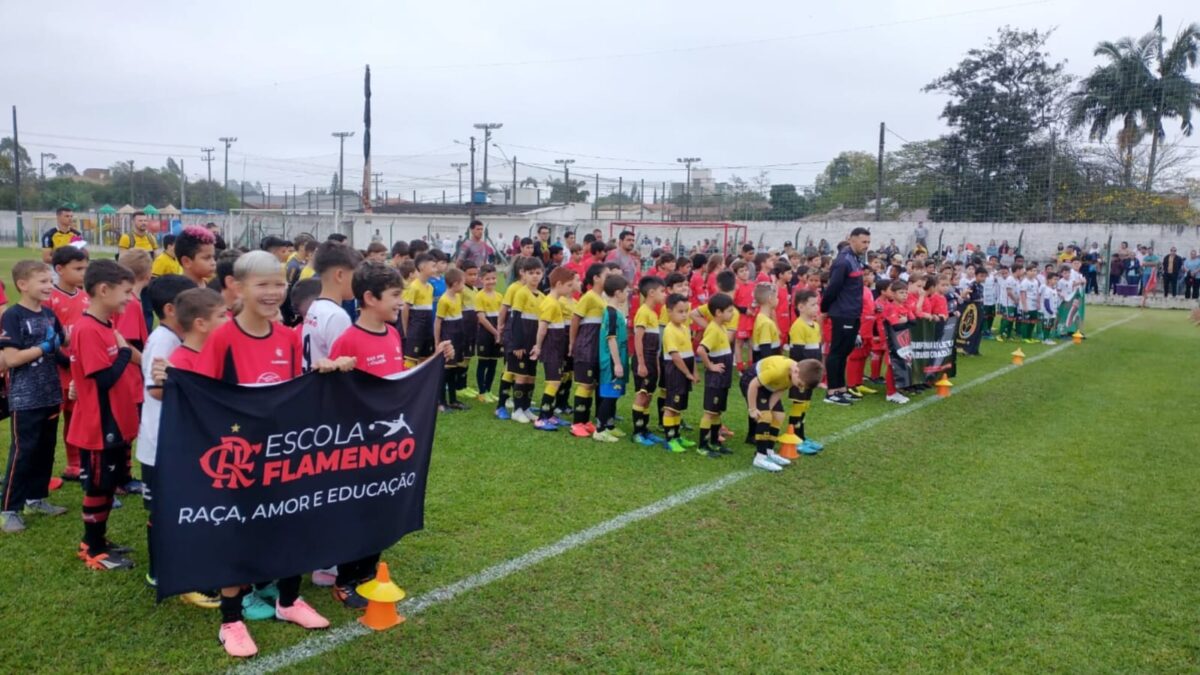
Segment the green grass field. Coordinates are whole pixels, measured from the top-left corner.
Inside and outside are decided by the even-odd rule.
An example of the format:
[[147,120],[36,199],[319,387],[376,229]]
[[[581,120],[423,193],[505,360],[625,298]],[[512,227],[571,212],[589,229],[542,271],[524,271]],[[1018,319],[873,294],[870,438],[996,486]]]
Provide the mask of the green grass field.
[[[718,461],[621,443],[608,445],[491,420],[489,405],[441,418],[428,489],[426,528],[385,553],[394,579],[422,604],[397,630],[362,636],[342,627],[355,617],[335,604],[327,591],[306,585],[304,595],[335,622],[326,638],[278,623],[251,624],[261,655],[247,667],[283,666],[298,672],[507,671],[949,671],[1194,672],[1200,668],[1200,530],[1196,494],[1200,479],[1194,373],[1200,372],[1200,333],[1183,314],[1092,307],[1083,346],[1022,346],[1033,361],[1007,370],[1009,346],[984,343],[985,357],[962,360],[952,398],[898,408],[876,396],[848,410],[816,403],[809,432],[830,447],[777,475],[734,475],[724,487],[449,599],[431,592],[648,504],[749,468],[750,448]],[[51,499],[72,509],[66,517],[30,520],[27,532],[0,538],[0,669],[6,672],[213,672],[235,667],[216,643],[217,614],[172,601],[156,606],[141,573],[91,573],[72,554],[80,533],[78,485],[68,484]],[[133,496],[110,520],[112,538],[136,545],[135,559],[145,562],[144,511]],[[739,435],[745,422],[735,412],[726,419]]]

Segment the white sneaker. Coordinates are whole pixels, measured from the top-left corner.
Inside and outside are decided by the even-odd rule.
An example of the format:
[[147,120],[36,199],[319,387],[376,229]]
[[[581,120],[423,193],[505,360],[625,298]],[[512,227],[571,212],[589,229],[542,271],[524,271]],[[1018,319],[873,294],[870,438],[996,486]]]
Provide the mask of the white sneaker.
[[511,413],[514,409],[514,404],[513,400],[510,395],[510,398],[505,402],[505,406]]
[[887,396],[886,399],[889,402],[900,404],[905,404],[911,401],[909,398],[898,392]]
[[770,472],[779,472],[783,470],[781,466],[772,461],[765,455],[756,453],[752,465],[755,468],[761,469]]
[[511,416],[512,421],[518,422],[524,424],[528,424],[532,421],[529,415],[522,409],[514,409]]
[[1057,344],[1055,341],[1050,339],[1043,340],[1043,344],[1052,346]]
[[771,461],[780,466],[788,466],[792,464],[792,462],[778,454],[773,450],[769,450],[766,457]]

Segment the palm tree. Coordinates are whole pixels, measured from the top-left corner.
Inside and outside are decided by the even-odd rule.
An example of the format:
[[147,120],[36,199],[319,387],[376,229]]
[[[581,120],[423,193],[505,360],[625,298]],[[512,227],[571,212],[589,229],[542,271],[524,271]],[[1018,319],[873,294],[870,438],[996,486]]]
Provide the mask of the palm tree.
[[1154,89],[1151,93],[1151,99],[1155,104],[1152,132],[1152,142],[1145,191],[1151,190],[1155,172],[1158,146],[1165,137],[1162,121],[1164,117],[1180,117],[1182,134],[1190,136],[1193,128],[1191,118],[1192,108],[1200,106],[1200,86],[1188,78],[1187,71],[1195,66],[1200,52],[1200,24],[1192,23],[1177,34],[1169,49],[1164,53],[1161,15],[1156,24],[1155,31],[1157,42],[1157,77],[1154,81]]
[[1094,55],[1107,58],[1108,63],[1097,67],[1083,80],[1069,99],[1068,127],[1075,129],[1089,125],[1088,136],[1091,140],[1104,139],[1110,125],[1119,120],[1122,128],[1117,135],[1118,148],[1124,159],[1123,183],[1127,186],[1132,183],[1133,149],[1142,140],[1155,110],[1149,96],[1154,78],[1150,68],[1155,34],[1147,34],[1135,42],[1132,38],[1124,38],[1114,43],[1109,41],[1101,42],[1094,51]]

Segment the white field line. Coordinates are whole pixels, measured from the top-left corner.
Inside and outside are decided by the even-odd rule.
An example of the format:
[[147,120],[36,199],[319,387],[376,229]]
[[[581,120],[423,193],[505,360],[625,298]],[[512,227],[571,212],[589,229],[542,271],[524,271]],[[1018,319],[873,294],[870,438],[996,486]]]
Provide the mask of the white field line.
[[[751,468],[731,472],[714,480],[684,490],[645,506],[624,513],[586,529],[566,536],[555,542],[490,567],[448,585],[437,588],[421,596],[402,601],[397,608],[403,616],[413,616],[433,606],[447,602],[461,594],[483,587],[591,542],[601,537],[695,500],[723,490],[755,473]],[[355,620],[322,633],[314,634],[295,645],[271,655],[245,662],[231,669],[234,674],[259,674],[276,672],[320,655],[372,632]],[[914,403],[852,425],[827,437],[827,443],[843,440],[881,424],[918,411],[942,400],[934,395]],[[956,387],[959,393],[988,382],[1022,367],[1010,364]],[[1069,341],[1027,359],[1027,365],[1055,355],[1073,345]],[[1090,334],[1096,335],[1134,319],[1138,314],[1107,324]]]

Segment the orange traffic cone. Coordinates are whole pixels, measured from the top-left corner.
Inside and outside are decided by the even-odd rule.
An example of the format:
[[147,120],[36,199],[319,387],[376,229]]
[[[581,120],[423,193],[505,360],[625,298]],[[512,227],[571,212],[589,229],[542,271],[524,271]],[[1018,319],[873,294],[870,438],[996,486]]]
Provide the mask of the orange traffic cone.
[[798,459],[797,444],[802,441],[794,432],[794,425],[789,425],[786,433],[778,436],[778,440],[780,444],[778,454],[785,459]]
[[1019,348],[1011,354],[1012,358],[1012,365],[1019,366],[1023,365],[1025,355],[1022,350]]
[[405,618],[397,613],[396,604],[405,597],[405,592],[390,580],[388,568],[386,562],[379,562],[376,578],[357,586],[357,592],[369,601],[364,615],[357,620],[368,628],[378,631],[385,630],[404,622]]
[[934,383],[938,397],[945,398],[950,396],[950,390],[953,384],[944,372],[941,379]]
[[1077,330],[1072,336],[1071,335],[1073,344],[1077,345],[1081,344],[1084,336],[1081,332]]

